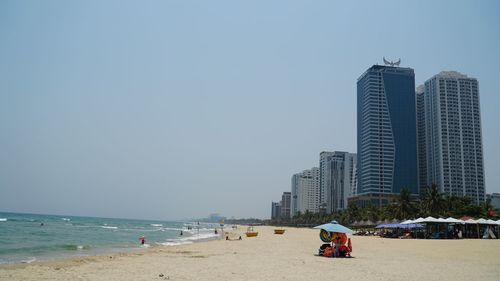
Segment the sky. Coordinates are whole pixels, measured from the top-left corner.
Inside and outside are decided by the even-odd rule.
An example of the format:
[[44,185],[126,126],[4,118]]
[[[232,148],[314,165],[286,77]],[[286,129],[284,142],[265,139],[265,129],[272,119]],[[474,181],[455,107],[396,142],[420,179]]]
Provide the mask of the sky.
[[160,1],[16,1],[0,0],[0,211],[167,220],[204,217],[216,212],[228,217],[270,217],[271,201],[279,201],[283,191],[290,191],[290,179],[293,174],[318,165],[320,151],[356,151],[356,80],[370,65],[383,63],[382,58],[401,59],[401,66],[415,69],[416,86],[443,70],[456,70],[479,80],[487,193],[500,192],[500,180],[496,160],[500,158],[500,132],[499,128],[500,88],[500,1]]

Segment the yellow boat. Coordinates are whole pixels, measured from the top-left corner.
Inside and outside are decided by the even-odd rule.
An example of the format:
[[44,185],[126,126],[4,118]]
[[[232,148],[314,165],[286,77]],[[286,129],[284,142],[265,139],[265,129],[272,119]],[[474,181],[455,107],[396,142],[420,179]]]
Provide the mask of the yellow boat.
[[247,237],[255,237],[259,234],[258,233],[257,231],[254,231],[253,226],[249,226],[247,229],[246,233],[245,233]]
[[274,229],[274,234],[284,234],[285,230],[286,229]]
[[253,231],[255,232],[246,232],[246,236],[249,237],[256,237],[258,234],[258,232],[257,232]]

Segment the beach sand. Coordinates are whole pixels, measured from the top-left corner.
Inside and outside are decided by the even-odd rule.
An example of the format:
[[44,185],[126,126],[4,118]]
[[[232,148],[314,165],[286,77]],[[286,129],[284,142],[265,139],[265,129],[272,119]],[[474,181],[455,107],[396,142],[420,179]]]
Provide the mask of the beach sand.
[[315,256],[320,245],[319,231],[314,229],[287,228],[284,235],[273,235],[273,227],[255,227],[259,232],[258,237],[248,238],[244,236],[245,227],[240,227],[231,233],[231,238],[237,238],[240,234],[244,240],[229,241],[219,240],[169,247],[155,247],[144,252],[70,259],[60,261],[4,266],[0,267],[0,280],[168,280],[370,280],[380,281],[397,280],[443,280],[500,280],[500,240],[407,240],[352,236],[353,251],[351,259],[336,259]]

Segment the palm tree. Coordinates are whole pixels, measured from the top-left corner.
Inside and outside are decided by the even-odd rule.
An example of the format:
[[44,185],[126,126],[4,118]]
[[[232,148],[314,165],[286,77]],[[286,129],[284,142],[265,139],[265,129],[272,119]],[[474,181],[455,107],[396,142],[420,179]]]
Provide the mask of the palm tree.
[[347,219],[350,223],[354,222],[355,221],[360,220],[360,211],[357,205],[353,203],[349,203],[348,206],[346,213]]
[[444,209],[445,205],[445,200],[443,199],[443,195],[435,184],[432,184],[432,186],[427,188],[424,194],[424,199],[423,197],[422,203],[423,211],[428,215],[435,216],[439,216]]
[[406,188],[402,188],[400,194],[393,203],[392,206],[393,213],[396,218],[401,219],[407,219],[413,217],[415,214],[415,208],[412,201],[410,191]]
[[374,205],[369,205],[363,209],[363,217],[374,222],[378,221],[380,218],[380,208]]
[[459,217],[466,215],[470,215],[470,210],[469,206],[471,205],[471,201],[469,198],[465,197],[461,197],[453,195],[449,196],[446,196],[444,200],[444,204],[445,208],[446,216]]

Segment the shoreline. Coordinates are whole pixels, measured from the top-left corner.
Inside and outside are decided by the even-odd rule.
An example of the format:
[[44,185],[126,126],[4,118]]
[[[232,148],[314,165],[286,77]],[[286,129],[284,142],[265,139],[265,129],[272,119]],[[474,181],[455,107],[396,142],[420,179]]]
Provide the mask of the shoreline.
[[[99,260],[103,259],[106,260],[110,258],[142,255],[149,252],[153,252],[158,249],[169,248],[200,243],[204,243],[212,241],[223,240],[224,238],[219,233],[219,237],[208,237],[197,239],[189,239],[182,242],[179,238],[179,242],[167,242],[150,244],[146,243],[147,247],[141,247],[141,246],[130,248],[103,248],[94,250],[94,252],[88,254],[82,253],[63,253],[57,256],[55,252],[52,257],[49,253],[47,256],[35,258],[33,262],[18,261],[10,263],[6,263],[0,264],[0,269],[17,268],[23,268],[32,265],[41,265],[39,266],[64,263],[70,263],[74,262],[81,263],[87,260]],[[172,243],[172,245],[167,245],[167,243]]]
[[291,228],[285,227],[285,235],[274,235],[272,226],[259,226],[254,228],[260,233],[254,238],[247,238],[244,234],[246,227],[240,227],[236,230],[225,231],[232,239],[242,235],[243,239],[228,241],[221,239],[183,245],[160,247],[152,247],[140,252],[74,258],[51,262],[36,262],[29,264],[21,264],[0,266],[0,280],[121,280],[253,280],[319,280],[328,276],[337,277],[343,280],[364,280],[368,278],[376,281],[399,280],[454,280],[458,281],[475,280],[496,280],[500,274],[500,240],[443,240],[387,239],[374,237],[350,236],[353,241],[353,258],[349,259],[326,258],[315,256],[320,245],[319,232],[315,229]]

